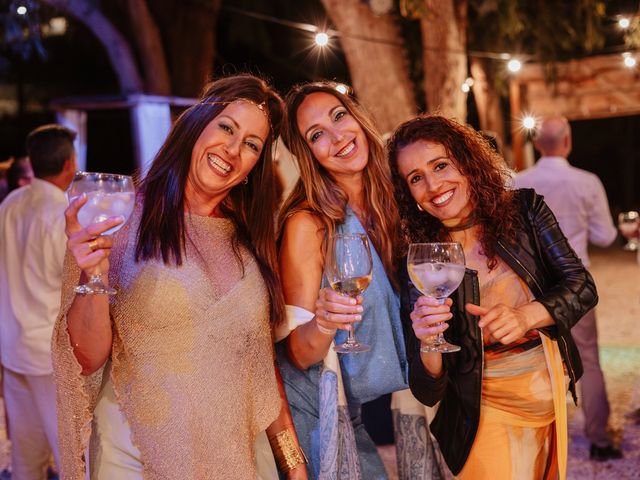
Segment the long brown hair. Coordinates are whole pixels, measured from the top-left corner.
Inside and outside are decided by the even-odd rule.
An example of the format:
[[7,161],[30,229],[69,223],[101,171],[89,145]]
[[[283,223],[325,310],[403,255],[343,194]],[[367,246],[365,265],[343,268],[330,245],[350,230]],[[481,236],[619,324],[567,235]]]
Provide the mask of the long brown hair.
[[363,175],[365,206],[372,223],[368,233],[382,261],[391,283],[397,285],[394,257],[399,239],[399,220],[397,207],[392,194],[393,190],[390,173],[382,140],[370,117],[353,98],[336,90],[335,85],[327,82],[297,85],[286,95],[287,119],[283,133],[283,138],[286,145],[296,158],[300,169],[300,178],[282,207],[278,223],[281,229],[287,217],[299,210],[307,210],[316,215],[322,222],[328,235],[333,233],[339,225],[345,221],[348,195],[343,191],[330,174],[314,157],[297,124],[297,112],[300,105],[309,94],[320,92],[330,94],[338,99],[363,129],[369,145],[369,157]]
[[484,255],[488,258],[487,265],[493,269],[497,263],[496,256],[496,245],[499,239],[510,243],[514,242],[519,218],[514,193],[506,187],[509,171],[502,158],[493,150],[488,142],[474,129],[438,115],[425,115],[409,120],[398,127],[389,142],[388,147],[392,176],[402,224],[402,229],[408,242],[424,242],[450,240],[449,233],[439,219],[427,213],[419,210],[406,182],[398,171],[398,154],[404,148],[421,140],[441,144],[458,169],[469,181],[470,200],[473,207],[473,214],[481,226],[480,240]]
[[186,236],[185,225],[185,188],[188,176],[193,148],[198,138],[207,125],[230,103],[240,98],[263,106],[270,123],[270,131],[259,159],[249,175],[248,184],[234,187],[221,205],[222,212],[236,224],[235,245],[242,244],[251,251],[256,258],[269,291],[271,302],[271,321],[275,324],[284,318],[284,301],[277,273],[278,269],[275,241],[274,217],[277,205],[272,147],[281,127],[284,111],[282,99],[264,80],[251,75],[243,74],[220,79],[205,86],[203,94],[198,102],[182,113],[175,123],[141,184],[143,207],[136,245],[136,260],[162,259],[165,264],[181,265],[185,251]]

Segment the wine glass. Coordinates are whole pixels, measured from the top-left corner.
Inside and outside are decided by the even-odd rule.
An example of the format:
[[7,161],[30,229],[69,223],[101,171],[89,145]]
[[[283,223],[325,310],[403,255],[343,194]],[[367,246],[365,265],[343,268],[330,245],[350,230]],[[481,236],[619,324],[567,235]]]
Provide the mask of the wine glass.
[[[107,231],[101,235],[111,235],[121,228],[131,215],[135,201],[135,191],[132,177],[124,175],[104,173],[84,172],[77,172],[67,192],[67,197],[70,203],[83,193],[87,196],[87,202],[79,209],[77,217],[78,221],[82,227],[86,228],[92,224],[104,221],[110,217],[122,215],[125,221]],[[112,295],[116,294],[116,290],[105,285],[101,279],[101,273],[97,272],[90,275],[89,282],[75,287],[75,292],[82,295],[89,294],[105,294]]]
[[618,226],[621,233],[628,241],[624,246],[623,249],[627,251],[637,251],[639,247],[640,223],[640,214],[636,211],[627,211],[619,214],[618,219]]
[[[436,298],[440,304],[444,304],[448,296],[460,285],[465,273],[465,261],[463,249],[460,243],[442,242],[435,243],[414,243],[409,245],[407,261],[408,272],[412,282],[417,289],[426,296]],[[443,333],[439,333],[432,341],[422,347],[420,351],[446,353],[459,351],[461,347],[448,343],[444,338]]]
[[[334,234],[328,239],[325,261],[325,274],[329,283],[334,290],[342,294],[355,298],[368,287],[372,276],[372,259],[368,239],[365,234]],[[339,353],[366,352],[370,347],[357,341],[355,337],[355,324],[349,331],[347,340],[343,344],[334,346],[334,350]]]

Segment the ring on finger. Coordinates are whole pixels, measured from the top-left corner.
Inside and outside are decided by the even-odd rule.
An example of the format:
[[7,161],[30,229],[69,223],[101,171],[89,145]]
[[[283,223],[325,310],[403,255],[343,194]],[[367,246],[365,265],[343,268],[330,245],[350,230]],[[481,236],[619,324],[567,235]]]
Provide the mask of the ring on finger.
[[98,250],[98,240],[99,239],[95,238],[87,243],[90,249],[92,252]]

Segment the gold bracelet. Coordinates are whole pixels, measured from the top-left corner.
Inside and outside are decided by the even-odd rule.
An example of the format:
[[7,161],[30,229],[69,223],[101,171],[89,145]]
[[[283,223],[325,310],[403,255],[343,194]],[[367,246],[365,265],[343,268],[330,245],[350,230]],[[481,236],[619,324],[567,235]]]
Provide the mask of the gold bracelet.
[[270,440],[276,463],[280,471],[285,474],[300,465],[308,463],[303,451],[298,447],[294,441],[292,433],[288,428],[274,435]]

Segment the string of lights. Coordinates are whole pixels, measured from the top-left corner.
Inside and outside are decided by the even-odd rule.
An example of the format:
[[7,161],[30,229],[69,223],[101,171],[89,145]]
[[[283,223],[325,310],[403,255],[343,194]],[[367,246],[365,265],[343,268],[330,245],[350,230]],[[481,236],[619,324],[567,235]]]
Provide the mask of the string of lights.
[[[398,47],[402,47],[403,43],[395,40],[347,33],[321,27],[311,24],[286,20],[270,15],[254,12],[231,6],[223,6],[224,10],[255,19],[285,26],[314,34],[314,41],[317,47],[327,46],[332,38],[345,38],[382,44]],[[448,54],[460,55],[506,61],[507,70],[512,73],[516,73],[520,71],[524,62],[531,59],[532,55],[522,54],[515,55],[505,52],[500,52],[456,49],[446,49]],[[624,46],[616,46],[608,49],[602,53],[623,53],[625,67],[632,68],[636,64],[630,65],[635,58]],[[630,28],[633,16],[616,15],[616,16],[607,17],[610,21],[617,22],[618,26],[623,30]],[[423,49],[429,49],[435,51],[443,51],[443,49],[423,46]]]

